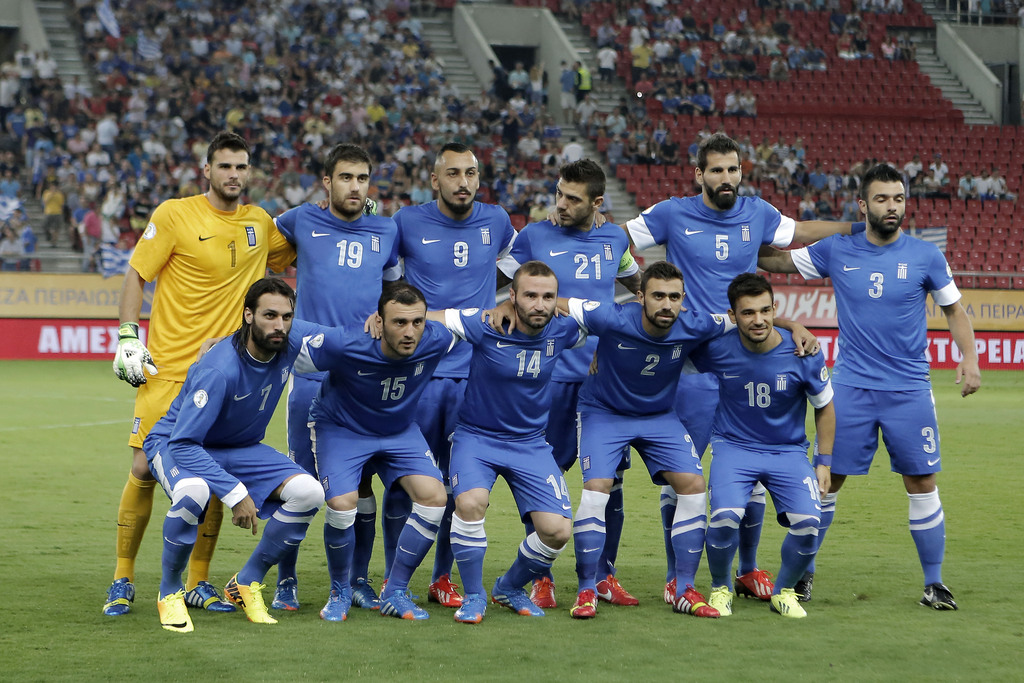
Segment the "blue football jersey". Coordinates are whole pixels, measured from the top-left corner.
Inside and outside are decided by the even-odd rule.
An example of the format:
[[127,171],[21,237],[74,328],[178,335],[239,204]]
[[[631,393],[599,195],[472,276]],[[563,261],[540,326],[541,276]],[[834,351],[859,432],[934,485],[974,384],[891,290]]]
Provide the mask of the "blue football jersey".
[[578,404],[630,416],[644,416],[664,413],[672,410],[680,373],[689,353],[701,343],[719,336],[731,327],[724,317],[691,311],[683,311],[664,337],[651,337],[642,327],[643,308],[640,303],[612,304],[570,298],[570,315],[586,330],[600,336],[597,351],[597,373],[586,378],[580,392]]
[[327,210],[323,210],[313,204],[304,204],[280,215],[275,220],[278,229],[297,250],[296,318],[332,326],[362,327],[368,316],[375,312],[384,280],[397,280],[401,274],[398,258],[398,227],[393,219],[380,216],[362,216],[351,222],[340,220]]
[[727,287],[737,274],[756,271],[758,251],[763,244],[782,248],[792,244],[796,222],[784,216],[770,204],[757,197],[739,197],[732,209],[725,211],[712,210],[705,205],[701,195],[682,198],[672,197],[652,206],[625,225],[637,249],[646,249],[656,245],[666,245],[666,259],[683,272],[686,295],[685,307],[706,311],[724,311],[728,304]]
[[[512,277],[522,264],[532,260],[539,260],[550,266],[558,279],[559,296],[611,302],[614,298],[616,278],[631,276],[638,271],[638,266],[629,254],[629,240],[620,226],[608,222],[585,231],[574,227],[566,228],[546,220],[541,222],[529,224],[521,230],[509,255],[502,260],[499,267],[506,276]],[[564,382],[582,382],[587,376],[590,362],[597,347],[597,336],[589,338],[583,347],[566,351],[559,358],[552,376],[552,380]]]
[[719,379],[719,402],[713,425],[712,435],[750,447],[789,445],[808,447],[805,428],[807,402],[819,409],[832,401],[832,389],[823,354],[799,357],[794,355],[795,344],[789,331],[776,328],[782,338],[782,342],[769,352],[759,353],[748,350],[741,342],[739,332],[735,330],[700,347],[691,354],[690,360],[698,371],[714,373]]
[[466,340],[473,348],[465,398],[456,423],[466,429],[499,439],[530,439],[542,434],[547,424],[550,402],[550,379],[559,355],[565,350],[582,345],[587,335],[573,319],[555,316],[537,336],[529,336],[518,330],[508,335],[500,335],[480,319],[480,309],[453,310],[447,309],[445,324],[458,337]]
[[417,402],[439,363],[457,342],[454,336],[440,323],[427,321],[421,341],[412,355],[403,359],[391,359],[383,355],[380,340],[374,339],[364,332],[361,324],[356,330],[333,329],[312,337],[305,346],[295,363],[296,370],[302,372],[329,371],[310,410],[310,416],[315,422],[328,421],[360,434],[371,436],[390,436],[406,430],[414,420]]
[[[399,251],[404,260],[404,278],[423,292],[429,309],[436,310],[451,308],[491,308],[495,305],[496,273],[497,262],[509,253],[516,236],[507,212],[499,206],[475,202],[469,217],[456,222],[442,214],[435,202],[402,208],[394,217],[399,229],[400,240]],[[462,378],[468,377],[470,346],[461,344],[439,366],[435,376]]]
[[836,383],[866,389],[909,390],[930,388],[927,348],[926,298],[929,293],[939,307],[956,303],[961,297],[944,256],[936,246],[902,233],[893,244],[878,246],[868,241],[865,232],[852,236],[832,236],[793,253],[793,260],[802,275],[810,280],[830,276],[835,292],[839,330],[839,353],[832,376]]
[[147,452],[151,445],[167,440],[167,456],[170,462],[185,468],[208,482],[216,495],[223,497],[239,484],[239,480],[228,473],[206,452],[205,448],[229,448],[250,446],[262,441],[281,394],[287,383],[291,368],[306,338],[323,330],[320,326],[294,320],[286,349],[266,363],[255,360],[247,352],[237,353],[230,337],[218,343],[195,364],[190,367],[183,386],[164,417],[159,420],[147,436]]

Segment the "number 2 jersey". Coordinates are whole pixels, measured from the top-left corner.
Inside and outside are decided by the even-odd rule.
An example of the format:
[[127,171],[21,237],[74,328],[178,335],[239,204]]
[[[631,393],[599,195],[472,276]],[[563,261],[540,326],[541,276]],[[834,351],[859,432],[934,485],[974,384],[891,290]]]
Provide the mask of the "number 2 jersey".
[[901,233],[897,240],[885,246],[872,245],[864,232],[853,236],[832,236],[807,247],[792,251],[793,260],[801,275],[808,279],[831,277],[835,295],[839,329],[838,354],[833,373],[835,383],[859,388],[892,391],[930,389],[927,337],[926,299],[929,292],[940,307],[956,303],[961,297],[944,256],[934,245]]

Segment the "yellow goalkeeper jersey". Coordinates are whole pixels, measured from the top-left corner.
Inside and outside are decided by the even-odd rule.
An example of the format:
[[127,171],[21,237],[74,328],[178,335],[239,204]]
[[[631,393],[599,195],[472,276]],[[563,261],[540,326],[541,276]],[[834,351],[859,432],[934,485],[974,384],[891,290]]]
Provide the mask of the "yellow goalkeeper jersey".
[[232,213],[214,209],[204,194],[164,201],[156,208],[132,256],[130,264],[146,281],[156,280],[147,345],[163,380],[183,381],[188,368],[195,360],[198,349],[204,340],[229,334],[241,324],[244,295],[250,286],[265,275],[268,264],[274,272],[283,271],[295,258],[294,250],[276,228],[271,217],[259,206],[241,205]]

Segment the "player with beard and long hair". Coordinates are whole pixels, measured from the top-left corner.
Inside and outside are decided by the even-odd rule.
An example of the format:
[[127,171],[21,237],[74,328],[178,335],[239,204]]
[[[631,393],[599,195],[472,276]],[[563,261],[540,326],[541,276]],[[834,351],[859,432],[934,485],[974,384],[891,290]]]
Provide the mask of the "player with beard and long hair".
[[[269,215],[259,207],[240,203],[251,172],[249,146],[238,134],[226,131],[217,134],[209,144],[204,172],[210,187],[204,194],[164,201],[156,208],[133,254],[121,291],[119,342],[114,362],[115,375],[138,389],[129,444],[133,450],[132,466],[120,500],[117,516],[116,568],[102,613],[113,617],[129,613],[134,597],[135,558],[151,514],[155,484],[142,449],[146,435],[180,391],[188,369],[204,340],[229,334],[236,326],[237,305],[251,285],[265,275],[268,265],[275,272],[283,271],[294,259],[295,252],[278,231]],[[215,611],[235,611],[232,605],[222,600],[208,580],[209,566],[224,511],[216,499],[210,505],[190,561],[185,600],[189,606]],[[150,317],[148,348],[138,336],[144,284],[157,280]]]
[[834,368],[836,427],[830,492],[823,498],[818,538],[819,547],[835,515],[836,495],[849,475],[867,474],[878,445],[878,433],[881,429],[893,471],[901,474],[909,499],[909,526],[924,574],[924,591],[920,604],[939,610],[957,610],[951,591],[943,584],[941,571],[945,547],[944,515],[936,483],[941,457],[938,428],[929,375],[926,305],[928,294],[944,313],[952,338],[963,355],[955,375],[964,397],[978,391],[981,381],[973,330],[945,257],[935,245],[907,235],[900,229],[905,213],[906,194],[900,173],[884,163],[870,169],[863,178],[858,204],[869,226],[863,235],[829,237],[802,249],[763,255],[758,265],[774,272],[798,272],[807,279],[831,277],[836,300],[840,353]]

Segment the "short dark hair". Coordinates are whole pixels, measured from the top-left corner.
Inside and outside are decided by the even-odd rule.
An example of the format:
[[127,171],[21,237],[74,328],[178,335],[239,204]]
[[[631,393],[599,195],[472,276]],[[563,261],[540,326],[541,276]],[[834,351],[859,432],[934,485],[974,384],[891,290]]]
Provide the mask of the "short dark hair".
[[456,142],[448,142],[442,146],[435,158],[435,165],[439,163],[441,159],[446,152],[452,152],[456,154],[473,153],[471,148],[464,144]]
[[265,294],[278,294],[288,298],[293,308],[295,304],[295,291],[287,282],[279,278],[271,277],[265,277],[253,283],[248,290],[244,299],[242,321],[241,325],[232,336],[232,342],[236,350],[240,355],[245,352],[250,335],[251,324],[245,321],[245,309],[255,313],[260,298]]
[[903,182],[903,178],[899,171],[887,164],[877,164],[868,170],[863,177],[860,187],[860,198],[866,202],[869,196],[868,189],[870,184],[874,182]]
[[581,159],[562,165],[559,170],[560,177],[567,182],[576,183],[585,183],[591,203],[595,198],[604,195],[606,188],[606,177],[604,172],[597,163],[589,159]]
[[764,276],[754,273],[742,273],[734,278],[727,289],[727,295],[731,309],[735,310],[737,302],[739,298],[749,296],[753,297],[768,292],[774,303],[774,294],[773,289],[769,281]]
[[349,143],[339,143],[332,148],[325,159],[323,172],[325,177],[332,176],[338,163],[342,161],[353,163],[366,163],[369,172],[372,172],[372,162],[368,153],[361,147],[357,145]]
[[698,147],[697,162],[697,166],[702,172],[706,169],[707,163],[708,153],[730,154],[728,153],[735,152],[739,158],[741,155],[741,149],[738,143],[727,135],[723,133],[715,133],[703,140]]
[[641,291],[646,293],[647,284],[650,279],[669,280],[678,280],[683,281],[684,277],[678,267],[666,261],[657,261],[644,270],[641,280]]
[[402,305],[413,305],[417,303],[422,303],[426,306],[425,298],[420,289],[409,283],[402,281],[388,282],[384,284],[381,295],[379,298],[377,310],[379,315],[383,318],[385,305],[390,302],[394,302]]
[[222,149],[226,149],[232,151],[244,151],[247,156],[251,156],[250,150],[248,144],[242,136],[232,131],[221,131],[216,134],[211,141],[208,147],[206,161],[207,164],[212,164],[213,157],[216,152]]
[[545,263],[537,260],[533,260],[522,264],[515,274],[510,288],[518,292],[518,284],[521,277],[526,276],[555,277],[557,281],[554,271]]

